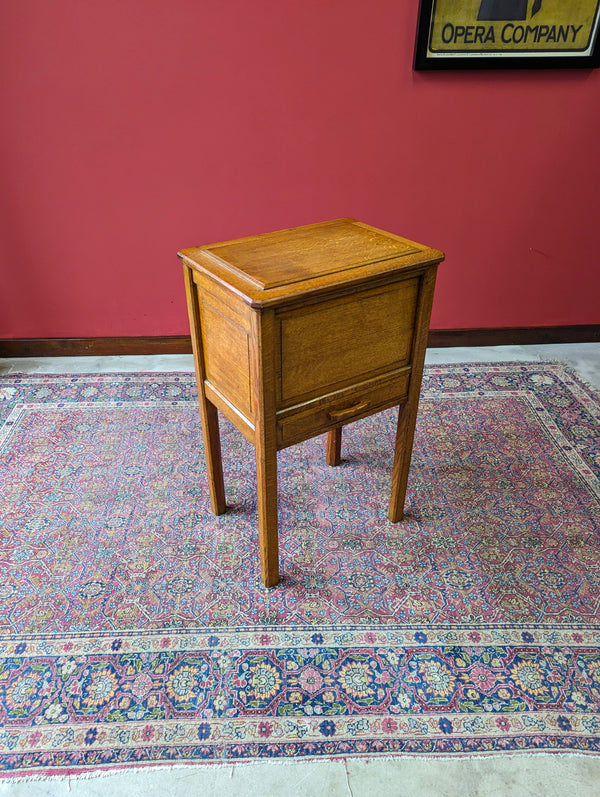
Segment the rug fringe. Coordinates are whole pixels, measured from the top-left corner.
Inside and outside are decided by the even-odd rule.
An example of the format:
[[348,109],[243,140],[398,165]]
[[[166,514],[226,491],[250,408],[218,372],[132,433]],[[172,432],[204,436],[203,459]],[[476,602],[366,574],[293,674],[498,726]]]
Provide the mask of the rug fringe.
[[586,760],[600,757],[594,751],[586,752],[529,750],[516,753],[510,752],[496,751],[467,754],[463,753],[430,755],[408,753],[397,755],[370,756],[306,757],[289,760],[272,758],[232,761],[199,761],[179,762],[170,765],[160,764],[149,764],[129,765],[79,772],[72,769],[51,774],[4,773],[0,774],[0,785],[11,783],[46,783],[70,781],[76,782],[107,778],[132,774],[173,773],[193,770],[198,773],[207,773],[216,769],[223,770],[230,769],[229,777],[233,778],[236,768],[246,768],[273,767],[294,769],[308,764],[325,765],[360,763],[367,765],[399,765],[408,760],[413,761],[434,762],[441,765],[452,762],[461,762],[503,760],[523,761],[532,759],[561,760]]

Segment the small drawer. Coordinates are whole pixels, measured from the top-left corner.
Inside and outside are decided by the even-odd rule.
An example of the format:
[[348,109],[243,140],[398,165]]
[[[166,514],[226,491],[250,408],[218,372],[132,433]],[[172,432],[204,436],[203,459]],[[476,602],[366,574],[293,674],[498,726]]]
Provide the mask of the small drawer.
[[277,438],[278,448],[283,448],[313,437],[332,429],[367,416],[386,408],[402,402],[407,397],[410,374],[410,367],[406,367],[391,379],[388,374],[385,380],[379,379],[308,403],[288,414],[278,413],[277,426]]

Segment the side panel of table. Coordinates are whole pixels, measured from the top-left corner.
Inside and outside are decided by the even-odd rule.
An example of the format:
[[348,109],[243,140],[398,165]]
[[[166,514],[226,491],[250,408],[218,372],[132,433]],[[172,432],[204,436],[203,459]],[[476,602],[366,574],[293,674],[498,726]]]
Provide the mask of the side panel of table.
[[255,442],[255,410],[256,396],[252,374],[253,345],[252,340],[252,318],[255,313],[234,294],[202,274],[193,271],[194,291],[198,305],[199,321],[198,336],[200,340],[204,380],[203,389],[207,398],[253,443]]

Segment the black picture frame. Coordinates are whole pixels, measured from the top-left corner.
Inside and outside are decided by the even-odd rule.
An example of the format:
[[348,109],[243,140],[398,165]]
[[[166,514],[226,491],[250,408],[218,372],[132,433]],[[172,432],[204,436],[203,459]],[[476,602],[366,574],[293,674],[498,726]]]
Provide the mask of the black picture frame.
[[[444,5],[443,0],[420,0],[420,5],[414,59],[414,70],[484,69],[596,68],[600,66],[600,0],[587,0],[595,5],[593,21],[584,32],[586,39],[584,48],[569,47],[568,37],[572,37],[574,43],[579,32],[576,25],[544,25],[543,27],[554,28],[553,35],[566,39],[564,48],[527,48],[527,42],[516,50],[517,35],[534,40],[539,36],[533,17],[542,9],[543,0],[472,0],[455,0],[451,3],[445,2],[446,7],[451,6],[453,13],[460,14],[461,8],[479,6],[478,16],[473,16],[473,25],[454,25],[441,19],[440,5]],[[512,35],[514,40],[511,47],[503,47],[503,40]],[[434,33],[443,40],[441,46],[434,40]],[[496,38],[490,44],[490,27]],[[563,8],[569,8],[568,0],[564,0]],[[478,49],[477,44],[485,45]]]

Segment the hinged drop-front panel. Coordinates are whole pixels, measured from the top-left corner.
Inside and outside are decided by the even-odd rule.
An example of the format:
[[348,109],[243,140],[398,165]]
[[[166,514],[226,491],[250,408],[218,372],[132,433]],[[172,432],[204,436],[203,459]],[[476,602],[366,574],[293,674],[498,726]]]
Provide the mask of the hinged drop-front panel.
[[280,376],[277,401],[278,408],[282,409],[354,385],[358,385],[377,376],[394,371],[408,364],[410,359],[419,282],[418,277],[390,284],[383,288],[368,290],[324,302],[315,303],[296,310],[281,312],[278,316],[280,331]]

